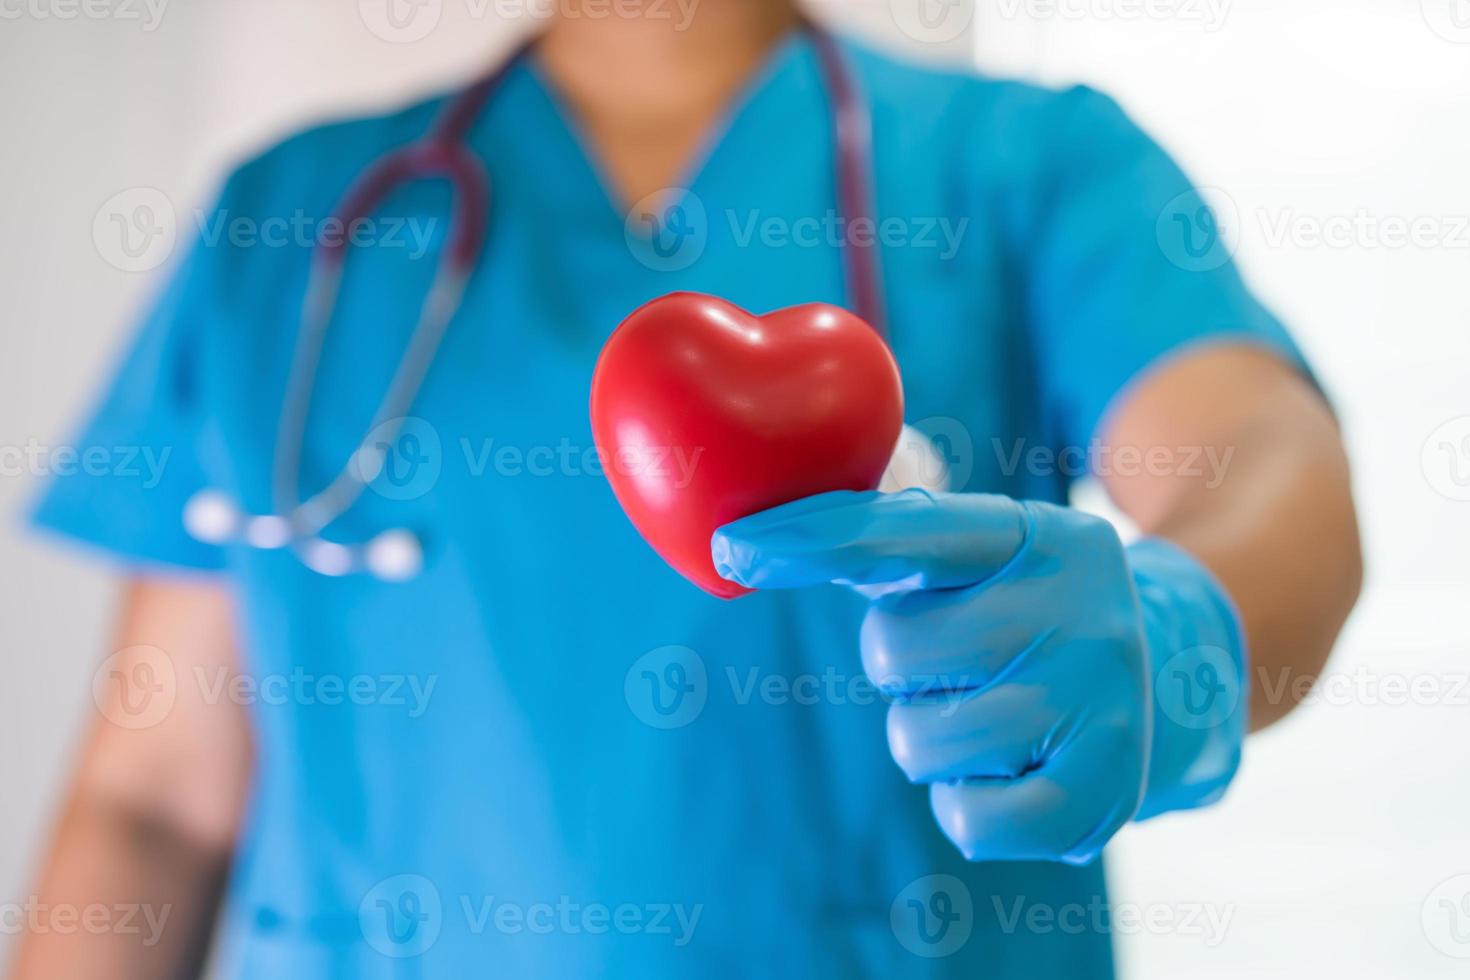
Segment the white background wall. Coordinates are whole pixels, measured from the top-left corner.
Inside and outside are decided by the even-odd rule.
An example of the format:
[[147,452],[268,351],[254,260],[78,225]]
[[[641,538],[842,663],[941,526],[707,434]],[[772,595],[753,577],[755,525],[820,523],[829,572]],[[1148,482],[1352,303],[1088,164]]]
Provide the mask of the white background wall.
[[[1097,15],[1127,8],[1113,0],[1062,4],[1093,16],[1006,19],[995,0],[981,23],[981,48],[1048,80],[1088,80],[1111,91],[1176,153],[1199,182],[1223,188],[1237,209],[1238,255],[1250,280],[1296,331],[1331,392],[1349,440],[1366,540],[1369,586],[1334,659],[1321,700],[1251,741],[1243,772],[1224,805],[1202,814],[1169,817],[1125,832],[1112,853],[1116,900],[1178,911],[1206,901],[1233,915],[1224,943],[1211,949],[1193,934],[1139,935],[1124,943],[1125,964],[1147,977],[1417,977],[1470,975],[1470,943],[1470,877],[1437,887],[1470,869],[1470,526],[1470,395],[1470,60],[1470,4],[1458,5],[1465,27],[1454,31],[1450,2],[1339,0],[1328,4],[1233,0],[1214,29],[1190,16],[1206,4],[1162,3],[1166,16],[1126,21]],[[1382,229],[1419,218],[1438,244],[1392,248]],[[1348,222],[1358,227],[1339,245],[1314,244],[1310,232]],[[1412,704],[1394,695],[1398,682],[1421,686]],[[1441,900],[1461,904],[1455,920]]]
[[[979,11],[938,0],[894,0],[910,35],[950,37],[946,44],[914,43],[884,1],[823,0],[822,7],[919,54],[962,60],[974,52],[987,67],[1057,81],[1084,79],[1111,91],[1183,160],[1200,182],[1223,188],[1247,276],[1294,327],[1332,393],[1352,447],[1370,565],[1368,590],[1337,655],[1326,696],[1251,743],[1247,763],[1226,804],[1204,814],[1171,817],[1127,830],[1112,852],[1116,900],[1177,924],[1122,938],[1125,972],[1136,977],[1464,977],[1470,957],[1470,877],[1470,791],[1470,657],[1470,442],[1470,271],[1470,85],[1470,4],[1463,0],[1146,0],[981,0]],[[61,19],[66,0],[0,0],[0,179],[0,318],[7,344],[0,366],[0,448],[62,439],[153,281],[103,262],[91,234],[99,206],[125,188],[154,186],[183,206],[202,199],[223,166],[250,147],[321,113],[390,102],[466,74],[512,42],[516,27],[474,15],[471,0],[443,0],[437,27],[415,45],[390,44],[367,28],[374,5],[268,0],[166,5],[156,22],[144,4],[111,3],[107,16]],[[0,786],[0,901],[24,895],[87,704],[91,670],[104,651],[113,588],[104,572],[21,534],[15,520],[36,481],[7,467],[0,477]],[[1372,223],[1419,219],[1431,243],[1395,248]],[[1230,918],[1222,939],[1179,923],[1202,904]],[[1325,246],[1309,236],[1319,227],[1347,228],[1347,240]],[[1413,682],[1418,693],[1405,704],[1388,685]],[[1441,900],[1464,904],[1457,921]]]

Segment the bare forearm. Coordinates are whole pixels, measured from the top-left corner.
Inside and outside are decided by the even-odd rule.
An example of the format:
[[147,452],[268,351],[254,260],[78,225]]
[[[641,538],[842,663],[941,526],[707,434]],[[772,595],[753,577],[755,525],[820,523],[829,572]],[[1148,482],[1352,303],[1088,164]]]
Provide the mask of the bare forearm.
[[1347,464],[1335,423],[1319,397],[1281,365],[1262,366],[1259,353],[1243,353],[1228,373],[1241,383],[1225,394],[1232,404],[1209,419],[1149,402],[1158,399],[1167,402],[1189,389],[1195,402],[1210,398],[1211,373],[1200,366],[1181,365],[1173,379],[1159,379],[1158,391],[1141,393],[1139,408],[1153,408],[1153,421],[1123,418],[1114,436],[1133,445],[1166,445],[1180,463],[1198,450],[1219,464],[1200,473],[1183,472],[1109,484],[1115,496],[1147,532],[1180,543],[1210,568],[1236,601],[1246,633],[1250,662],[1252,728],[1267,726],[1293,709],[1320,672],[1360,589],[1362,566]]
[[[81,747],[68,796],[33,897],[28,898],[11,980],[50,980],[54,978],[168,980],[197,977],[202,969],[248,792],[251,758],[248,719],[238,703],[206,699],[200,685],[179,684],[171,707],[151,725],[120,725],[128,685],[112,685]],[[162,656],[180,678],[202,671],[235,669],[232,601],[224,589],[208,583],[136,578],[127,585],[114,644],[116,674],[130,678]]]
[[1345,489],[1346,466],[1335,446],[1323,445],[1321,440],[1293,439],[1291,432],[1256,432],[1240,446],[1237,464],[1217,490],[1190,494],[1150,532],[1180,543],[1211,569],[1234,598],[1245,626],[1250,660],[1252,729],[1264,728],[1293,709],[1322,668],[1359,591],[1361,565],[1351,501]]
[[90,980],[159,980],[200,976],[229,864],[228,852],[192,841],[171,829],[102,801],[76,795],[66,809],[35,894],[24,899],[24,922],[11,980],[53,980],[62,977]]

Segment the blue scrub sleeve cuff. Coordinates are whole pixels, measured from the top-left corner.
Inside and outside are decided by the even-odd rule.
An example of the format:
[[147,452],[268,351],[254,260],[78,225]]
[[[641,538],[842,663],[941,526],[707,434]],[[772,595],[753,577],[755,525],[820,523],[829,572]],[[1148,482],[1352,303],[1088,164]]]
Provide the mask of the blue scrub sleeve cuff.
[[[1221,330],[1185,339],[1158,351],[1129,375],[1121,379],[1111,393],[1097,399],[1084,413],[1089,422],[1085,430],[1091,433],[1094,440],[1103,439],[1114,414],[1140,384],[1183,358],[1215,348],[1241,347],[1255,349],[1276,359],[1294,372],[1315,391],[1329,411],[1336,418],[1336,410],[1329,394],[1307,359],[1284,328],[1278,325],[1275,330],[1264,332],[1257,329]],[[1098,391],[1107,391],[1106,386],[1101,386]]]
[[1044,133],[1030,162],[1034,191],[1015,207],[1011,233],[1024,276],[1029,336],[1036,354],[1037,383],[1048,434],[1062,446],[1084,446],[1097,437],[1119,400],[1144,377],[1168,361],[1203,347],[1241,344],[1271,352],[1321,390],[1286,327],[1248,288],[1234,261],[1228,240],[1209,225],[1205,253],[1198,252],[1201,215],[1214,213],[1215,202],[1192,182],[1170,155],[1105,94],[1077,86],[1053,98]]
[[45,535],[56,537],[91,555],[100,555],[124,569],[146,571],[220,572],[226,568],[227,556],[224,548],[203,543],[189,536],[183,525],[182,508],[177,511],[177,529],[161,526],[158,516],[138,517],[138,511],[96,487],[87,488],[69,483],[72,478],[56,478],[29,513],[27,521],[29,527]]
[[1203,564],[1179,546],[1159,538],[1145,538],[1127,549],[1139,602],[1152,678],[1152,730],[1145,797],[1136,819],[1212,804],[1223,795],[1238,768],[1247,727],[1249,695],[1247,646],[1239,614],[1226,589]]

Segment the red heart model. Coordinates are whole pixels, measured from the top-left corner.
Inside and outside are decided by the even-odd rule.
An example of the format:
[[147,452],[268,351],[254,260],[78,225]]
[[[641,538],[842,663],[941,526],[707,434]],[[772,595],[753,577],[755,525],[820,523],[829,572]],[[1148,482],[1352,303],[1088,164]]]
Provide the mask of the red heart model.
[[710,554],[711,535],[720,526],[753,513],[806,496],[834,490],[871,490],[879,484],[902,428],[903,402],[899,370],[886,344],[866,322],[842,308],[810,303],[758,317],[714,296],[681,291],[653,300],[632,313],[609,338],[596,365],[591,390],[591,424],[606,474],[622,507],[654,550],[684,576],[712,594],[730,599],[751,591],[717,575]]

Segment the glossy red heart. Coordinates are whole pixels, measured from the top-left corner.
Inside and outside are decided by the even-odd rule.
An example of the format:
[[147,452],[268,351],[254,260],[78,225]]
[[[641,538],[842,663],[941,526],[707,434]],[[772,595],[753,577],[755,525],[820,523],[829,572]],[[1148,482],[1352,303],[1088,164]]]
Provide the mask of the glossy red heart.
[[844,309],[813,303],[756,316],[716,297],[685,292],[660,297],[633,312],[609,338],[596,365],[591,392],[591,424],[607,476],[622,507],[651,546],[682,575],[718,597],[733,598],[750,591],[718,576],[709,551],[713,532],[723,524],[782,503],[833,490],[869,490],[877,487],[900,435],[903,411],[900,373],[887,345],[867,323]]

